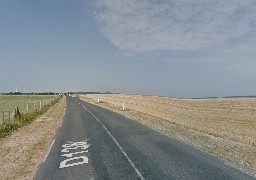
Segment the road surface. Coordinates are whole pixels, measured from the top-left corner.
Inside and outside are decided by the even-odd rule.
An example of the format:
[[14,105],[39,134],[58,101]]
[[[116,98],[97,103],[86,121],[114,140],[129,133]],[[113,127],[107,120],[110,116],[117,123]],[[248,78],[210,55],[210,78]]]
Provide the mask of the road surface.
[[89,179],[114,179],[118,180],[127,179],[150,179],[154,180],[161,179],[217,179],[240,179],[244,180],[249,179],[256,179],[255,176],[249,175],[238,169],[231,166],[223,160],[178,141],[170,138],[160,133],[123,116],[72,97],[67,97],[67,107],[63,122],[56,134],[48,153],[39,168],[35,178],[36,180],[40,180]]

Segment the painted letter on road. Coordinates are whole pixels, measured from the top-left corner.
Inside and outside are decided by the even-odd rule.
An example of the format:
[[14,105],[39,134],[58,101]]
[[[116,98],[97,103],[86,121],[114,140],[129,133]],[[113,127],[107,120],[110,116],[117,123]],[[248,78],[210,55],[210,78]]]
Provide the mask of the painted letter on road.
[[62,154],[61,156],[69,158],[64,160],[60,163],[60,164],[59,168],[63,168],[70,167],[78,165],[80,165],[88,163],[88,157],[87,157],[83,154],[88,152],[89,144],[87,144],[87,140],[83,140],[85,141],[76,142],[72,142],[68,141],[67,144],[62,145],[63,150],[62,148],[61,152],[66,154]]

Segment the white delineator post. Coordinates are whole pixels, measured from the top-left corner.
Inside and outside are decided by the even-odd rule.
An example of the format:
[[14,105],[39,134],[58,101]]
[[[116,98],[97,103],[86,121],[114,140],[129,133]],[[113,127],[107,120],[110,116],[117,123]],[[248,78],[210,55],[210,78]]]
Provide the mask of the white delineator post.
[[124,112],[125,108],[125,103],[123,103],[122,105],[122,109]]
[[100,102],[99,98],[98,100],[98,104]]

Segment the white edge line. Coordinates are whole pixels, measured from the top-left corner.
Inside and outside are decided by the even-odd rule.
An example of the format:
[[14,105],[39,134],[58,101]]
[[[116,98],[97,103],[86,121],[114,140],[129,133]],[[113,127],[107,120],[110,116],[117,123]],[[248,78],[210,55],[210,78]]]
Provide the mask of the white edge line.
[[[64,111],[63,118],[64,118],[66,114],[66,107]],[[63,121],[62,119],[62,121],[59,127],[62,127]]]
[[226,160],[224,160],[224,164],[233,168],[239,170],[245,174],[246,174],[255,178],[256,178],[256,174],[253,172],[247,171],[247,170],[240,167],[234,163]]
[[56,139],[54,139],[51,144],[50,148],[49,148],[47,153],[43,161],[44,162],[45,162],[54,144]]
[[90,113],[101,125],[107,132],[112,139],[121,151],[128,161],[131,166],[132,166],[136,173],[139,177],[141,180],[145,180],[145,179],[141,173],[137,168],[135,165],[124,150],[123,149],[116,139],[112,136],[112,135],[108,130],[96,116],[85,107],[82,105],[84,109]]

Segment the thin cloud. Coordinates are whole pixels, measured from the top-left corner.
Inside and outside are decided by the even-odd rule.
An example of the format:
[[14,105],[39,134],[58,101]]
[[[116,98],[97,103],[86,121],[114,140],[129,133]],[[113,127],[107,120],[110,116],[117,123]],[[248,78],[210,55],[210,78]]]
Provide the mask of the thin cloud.
[[224,45],[253,32],[256,28],[256,0],[231,0],[227,1],[219,0],[212,1],[208,0],[124,0],[95,0],[90,2],[93,9],[93,18],[99,23],[102,33],[118,48],[127,52],[140,53],[163,51],[195,51],[212,48]]

